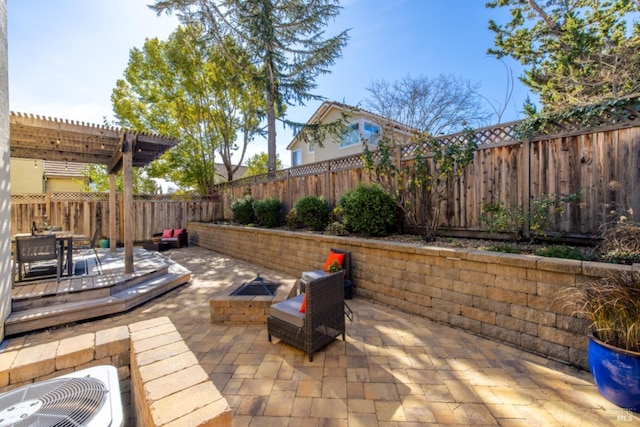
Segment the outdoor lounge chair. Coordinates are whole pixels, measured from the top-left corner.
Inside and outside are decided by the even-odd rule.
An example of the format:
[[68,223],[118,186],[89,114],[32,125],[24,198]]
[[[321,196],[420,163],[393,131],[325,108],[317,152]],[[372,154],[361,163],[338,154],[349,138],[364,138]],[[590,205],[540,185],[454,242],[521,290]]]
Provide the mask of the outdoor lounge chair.
[[153,234],[153,237],[159,237],[161,240],[161,242],[168,243],[171,248],[180,248],[188,246],[188,234],[186,229],[166,229],[161,233]]
[[26,265],[42,261],[56,260],[55,271],[57,282],[61,281],[60,280],[62,269],[62,261],[63,253],[54,235],[49,236],[35,236],[19,238],[16,239],[16,262],[18,266],[18,281],[22,281],[26,275]]
[[[309,361],[313,361],[313,354],[317,351],[335,340],[337,336],[342,335],[343,342],[345,338],[344,289],[344,275],[341,271],[311,281],[306,286],[306,293],[272,305],[267,320],[267,328],[269,342],[273,336],[303,351],[309,355]],[[304,298],[306,298],[306,310],[303,314],[300,310]]]

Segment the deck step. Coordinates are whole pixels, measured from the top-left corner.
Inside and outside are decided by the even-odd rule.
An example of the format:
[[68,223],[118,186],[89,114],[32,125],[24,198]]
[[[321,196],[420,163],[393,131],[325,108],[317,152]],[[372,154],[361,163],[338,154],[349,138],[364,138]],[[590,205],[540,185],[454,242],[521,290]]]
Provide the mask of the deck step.
[[169,265],[136,275],[127,279],[121,276],[112,278],[108,275],[99,275],[62,280],[59,284],[47,285],[45,289],[44,285],[32,285],[12,298],[12,312],[55,306],[62,304],[87,300],[92,300],[113,295],[126,289],[135,287],[140,284],[149,282],[168,273]]
[[41,329],[95,318],[127,311],[187,282],[190,280],[190,272],[179,265],[173,264],[164,275],[152,277],[132,287],[122,289],[111,295],[76,301],[66,302],[48,306],[28,309],[11,313],[5,322],[5,335],[13,335]]

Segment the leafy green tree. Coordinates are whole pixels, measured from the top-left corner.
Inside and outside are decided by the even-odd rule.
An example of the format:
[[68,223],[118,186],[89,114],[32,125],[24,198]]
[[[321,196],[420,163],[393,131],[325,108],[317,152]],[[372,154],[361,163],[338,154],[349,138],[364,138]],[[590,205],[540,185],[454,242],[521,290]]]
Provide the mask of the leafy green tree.
[[[176,147],[165,154],[148,169],[151,176],[167,177],[182,188],[193,188],[201,194],[210,194],[215,182],[215,158],[219,154],[227,170],[227,179],[232,180],[235,172],[242,161],[248,144],[260,130],[261,112],[264,108],[260,86],[256,84],[252,76],[255,71],[243,49],[230,38],[219,41],[224,45],[203,42],[201,30],[196,26],[179,27],[165,42],[156,38],[147,40],[142,49],[133,48],[130,52],[130,59],[123,79],[118,80],[111,98],[119,125],[141,131],[150,131],[172,136],[180,140]],[[240,149],[240,161],[234,166],[231,161],[232,154]],[[235,56],[232,64],[226,52],[230,52]],[[244,71],[235,67],[242,63]]]
[[[157,0],[150,8],[158,13],[175,11],[183,23],[200,23],[206,30],[208,35],[219,43],[229,36],[246,49],[257,71],[254,75],[264,89],[264,98],[266,105],[268,148],[268,171],[276,171],[276,118],[284,114],[284,106],[322,98],[310,92],[316,87],[315,80],[319,75],[329,73],[329,68],[339,58],[348,38],[346,30],[333,37],[325,38],[325,26],[340,13],[339,0]],[[239,70],[242,64],[236,64]]]
[[[104,165],[91,164],[83,169],[82,174],[89,179],[88,185],[85,180],[80,181],[83,185],[83,191],[109,192],[109,180],[107,171]],[[133,167],[133,190],[134,194],[159,194],[161,189],[157,183],[151,178],[147,176],[143,168]],[[116,187],[116,191],[123,192],[123,182],[121,171],[116,177],[115,183]]]
[[[564,110],[568,107],[599,103],[605,100],[618,98],[638,92],[640,88],[640,23],[631,21],[632,13],[640,10],[640,4],[632,0],[494,0],[487,3],[488,8],[506,7],[510,10],[511,20],[502,26],[491,19],[488,26],[495,34],[495,47],[489,49],[488,53],[499,58],[507,56],[514,58],[527,68],[521,79],[532,91],[540,96],[544,111]],[[529,113],[534,112],[528,105]]]
[[[243,175],[245,177],[263,174],[268,172],[268,154],[264,152],[256,154],[248,159],[246,163],[247,169]],[[276,168],[281,170],[282,164],[278,154],[276,157]]]

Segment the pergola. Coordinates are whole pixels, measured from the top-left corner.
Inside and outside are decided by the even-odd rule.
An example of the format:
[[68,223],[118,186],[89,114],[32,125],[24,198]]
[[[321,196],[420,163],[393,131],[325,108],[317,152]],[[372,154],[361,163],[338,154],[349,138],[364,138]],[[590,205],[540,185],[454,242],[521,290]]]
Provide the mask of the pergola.
[[132,189],[133,183],[132,166],[146,166],[176,144],[177,140],[159,135],[142,133],[113,127],[29,115],[11,112],[10,117],[10,157],[98,164],[106,165],[109,176],[109,232],[111,251],[116,251],[116,207],[115,176],[122,168],[123,172],[123,210],[121,217],[124,222],[125,273],[133,273],[133,226],[132,219],[133,193]]

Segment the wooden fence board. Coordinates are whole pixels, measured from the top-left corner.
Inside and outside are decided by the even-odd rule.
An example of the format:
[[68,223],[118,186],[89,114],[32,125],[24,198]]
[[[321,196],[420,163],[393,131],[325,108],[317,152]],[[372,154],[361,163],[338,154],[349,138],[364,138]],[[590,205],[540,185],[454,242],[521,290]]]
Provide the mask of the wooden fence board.
[[[108,235],[109,229],[108,200],[104,197],[100,199],[87,199],[87,193],[65,193],[62,200],[58,200],[59,193],[53,193],[49,196],[41,195],[22,195],[12,196],[11,213],[11,234],[30,232],[33,220],[40,227],[45,218],[50,225],[59,226],[66,230],[91,237],[96,229],[100,229],[102,235]],[[152,200],[142,199],[133,201],[133,226],[134,241],[150,240],[153,234],[161,231],[165,228],[184,228],[189,221],[210,222],[222,218],[221,202],[209,199],[183,200],[175,198],[171,200]],[[120,209],[115,214],[119,227],[118,241],[124,241]],[[117,206],[121,206],[121,198],[119,194]]]

